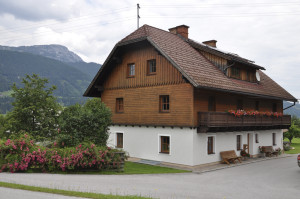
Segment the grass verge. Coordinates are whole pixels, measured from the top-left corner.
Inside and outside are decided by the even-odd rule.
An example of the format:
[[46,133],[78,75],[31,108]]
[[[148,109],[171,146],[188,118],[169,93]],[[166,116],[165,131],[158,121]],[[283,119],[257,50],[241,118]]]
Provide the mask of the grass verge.
[[[300,153],[300,138],[293,138],[292,141],[291,147],[294,147],[295,149],[287,151],[284,152],[287,154],[296,154]],[[286,141],[290,141],[287,139],[283,140]]]
[[[131,162],[127,161],[128,162],[125,162],[124,170],[123,172],[113,171],[68,171],[62,172],[64,171],[58,171],[52,172],[50,173],[61,174],[76,174],[95,175],[121,175],[140,174],[155,174],[174,173],[183,173],[192,172],[190,171],[184,170],[180,170],[171,168],[156,166],[143,164]],[[36,171],[31,169],[27,171],[24,172],[27,173],[41,173],[40,169]]]
[[170,173],[184,173],[189,172],[191,171],[181,170],[171,168],[156,166],[143,164],[131,162],[125,162],[124,172],[118,174],[153,174]]
[[46,193],[57,194],[67,196],[80,197],[84,198],[101,199],[117,199],[121,198],[128,199],[147,199],[146,197],[136,196],[126,196],[114,195],[110,195],[95,193],[83,192],[71,191],[55,189],[39,187],[25,185],[10,183],[4,182],[0,182],[0,187],[25,190],[37,192],[42,192]]

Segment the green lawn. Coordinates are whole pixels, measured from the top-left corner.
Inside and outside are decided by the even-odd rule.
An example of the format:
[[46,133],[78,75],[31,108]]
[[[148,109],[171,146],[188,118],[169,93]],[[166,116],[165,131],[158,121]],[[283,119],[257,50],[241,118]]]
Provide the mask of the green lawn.
[[130,196],[110,195],[94,193],[86,192],[71,191],[55,189],[39,187],[25,185],[17,184],[12,183],[0,182],[0,187],[4,187],[8,188],[26,190],[31,191],[48,193],[55,194],[63,195],[67,196],[71,196],[87,198],[100,199],[117,199],[121,198],[128,199],[146,199],[146,197],[136,196]]
[[[124,170],[123,172],[109,171],[83,171],[75,172],[77,171],[67,172],[61,172],[63,171],[54,172],[52,173],[61,174],[79,174],[98,175],[118,175],[137,174],[154,174],[173,173],[183,173],[190,172],[192,171],[180,170],[171,168],[156,166],[149,165],[136,163],[127,161],[128,162],[125,162]],[[30,173],[34,171],[31,171],[33,170],[29,171],[26,173]]]
[[[286,154],[296,154],[300,153],[300,138],[293,138],[292,141],[291,147],[292,147],[296,148],[293,150],[285,151]],[[284,141],[289,141],[288,139],[284,139]]]
[[124,172],[120,174],[151,174],[168,173],[181,173],[190,172],[190,171],[174,169],[170,168],[149,165],[136,163],[131,162],[127,162],[125,163]]

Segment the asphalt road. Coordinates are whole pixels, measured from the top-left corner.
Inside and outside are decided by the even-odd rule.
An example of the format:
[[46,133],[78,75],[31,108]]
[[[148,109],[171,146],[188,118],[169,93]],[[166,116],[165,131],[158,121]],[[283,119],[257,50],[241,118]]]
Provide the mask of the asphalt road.
[[62,189],[79,191],[103,193],[106,194],[131,195],[139,195],[157,198],[193,198],[240,199],[278,199],[282,199],[286,198],[293,199],[300,199],[300,169],[297,164],[295,156],[283,158],[268,160],[240,166],[199,174],[194,173],[176,174],[162,174],[140,175],[70,175],[48,174],[20,174],[0,173],[0,181]]

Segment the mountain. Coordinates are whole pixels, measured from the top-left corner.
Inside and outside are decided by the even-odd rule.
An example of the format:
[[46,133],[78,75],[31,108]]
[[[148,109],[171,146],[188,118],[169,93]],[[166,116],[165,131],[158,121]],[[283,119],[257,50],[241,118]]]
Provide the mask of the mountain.
[[66,47],[61,45],[51,44],[53,45],[43,45],[25,46],[13,47],[5,46],[1,46],[0,44],[0,50],[14,51],[19,52],[24,52],[37,55],[57,60],[69,65],[75,68],[88,75],[91,78],[88,80],[92,80],[95,75],[98,71],[100,69],[101,65],[93,62],[89,63],[84,62],[78,55],[71,51]]
[[44,45],[24,46],[14,47],[4,46],[0,46],[0,50],[7,50],[21,52],[25,52],[50,58],[55,59],[59,61],[66,62],[74,63],[75,62],[83,62],[83,61],[79,56],[72,52],[68,50],[68,48],[64,46],[52,44],[53,45]]
[[15,82],[20,86],[22,78],[27,74],[31,75],[33,73],[37,74],[41,77],[49,79],[50,85],[56,85],[57,88],[53,94],[58,97],[58,101],[66,106],[77,103],[83,102],[87,98],[81,97],[88,86],[95,73],[91,76],[86,73],[82,72],[84,69],[81,70],[77,69],[81,66],[89,65],[88,63],[76,64],[72,66],[68,63],[63,62],[38,55],[24,52],[20,52],[8,50],[0,50],[0,113],[4,113],[12,108],[9,104],[14,100],[10,96],[11,85]]
[[[298,117],[299,119],[300,117],[300,104],[295,104],[297,105],[293,106],[292,107],[285,110],[284,109],[284,114],[294,115]],[[293,105],[293,103],[288,102],[284,101],[283,106],[285,108],[289,106]]]
[[90,83],[92,80],[95,76],[101,67],[101,65],[93,62],[88,63],[84,62],[76,62],[72,63],[65,63],[77,69],[86,74],[90,77]]

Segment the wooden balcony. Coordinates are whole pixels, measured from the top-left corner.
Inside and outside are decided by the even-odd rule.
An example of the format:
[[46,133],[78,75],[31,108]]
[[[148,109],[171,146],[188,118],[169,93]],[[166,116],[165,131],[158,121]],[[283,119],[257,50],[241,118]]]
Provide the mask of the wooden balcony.
[[223,112],[198,112],[198,132],[214,132],[237,131],[260,130],[266,129],[264,130],[271,129],[286,129],[290,127],[291,123],[291,115],[283,115],[282,117],[256,116],[245,116],[237,117],[231,114]]

